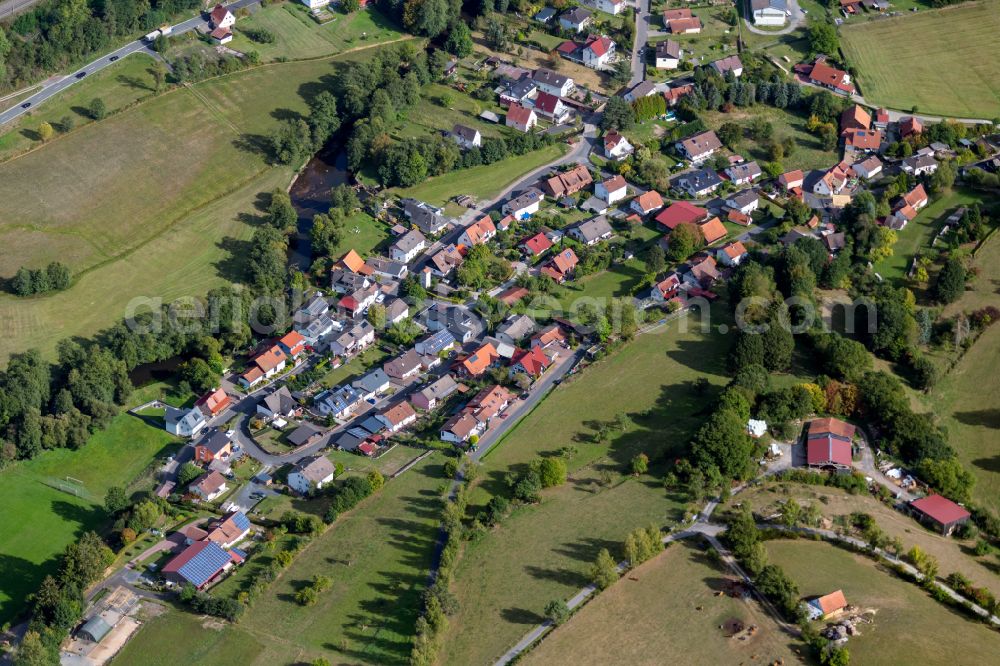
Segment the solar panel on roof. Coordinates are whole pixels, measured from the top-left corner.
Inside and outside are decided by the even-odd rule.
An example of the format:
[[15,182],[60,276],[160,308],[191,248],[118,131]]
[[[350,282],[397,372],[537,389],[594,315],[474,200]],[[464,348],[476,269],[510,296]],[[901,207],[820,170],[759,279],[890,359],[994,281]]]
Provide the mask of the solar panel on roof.
[[179,568],[178,573],[186,580],[196,587],[201,587],[222,570],[231,560],[230,555],[214,542],[207,542],[206,546],[189,561]]
[[242,512],[238,512],[231,517],[235,525],[241,530],[249,530],[251,525],[249,520],[246,515]]

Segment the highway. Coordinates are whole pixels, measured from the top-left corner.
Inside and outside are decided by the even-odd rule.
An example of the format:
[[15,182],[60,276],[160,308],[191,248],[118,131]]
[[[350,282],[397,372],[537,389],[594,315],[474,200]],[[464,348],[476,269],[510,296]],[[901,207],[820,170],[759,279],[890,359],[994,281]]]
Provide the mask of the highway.
[[[0,125],[7,123],[36,108],[45,101],[89,76],[113,64],[122,58],[137,52],[144,52],[153,57],[159,57],[149,44],[142,39],[138,39],[123,46],[113,52],[107,53],[60,79],[49,79],[53,82],[19,104],[0,113]],[[207,27],[208,23],[205,16],[200,15],[174,25],[170,34],[181,34],[202,27]],[[233,10],[255,4],[260,0],[238,0],[226,6]],[[84,73],[84,77],[79,77],[80,73]]]

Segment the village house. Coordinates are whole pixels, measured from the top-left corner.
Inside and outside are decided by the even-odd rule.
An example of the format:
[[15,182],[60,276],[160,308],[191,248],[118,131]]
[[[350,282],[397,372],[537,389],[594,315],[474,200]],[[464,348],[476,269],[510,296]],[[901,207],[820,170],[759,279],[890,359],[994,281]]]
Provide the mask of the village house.
[[623,160],[634,152],[634,148],[623,135],[614,130],[609,130],[604,137],[604,154],[609,160],[619,161]]
[[738,266],[748,255],[748,251],[741,241],[734,241],[726,244],[719,249],[717,253],[718,260],[725,266]]
[[203,540],[191,544],[164,565],[159,573],[169,582],[178,585],[191,584],[196,590],[203,590],[218,580],[227,572],[245,560],[244,554],[237,549],[226,550],[213,541]]
[[617,15],[623,11],[627,5],[625,0],[583,0],[583,4],[592,7],[608,14]]
[[446,374],[412,395],[411,400],[414,407],[427,411],[435,409],[446,399],[460,389],[460,385],[455,380],[451,374]]
[[297,357],[305,351],[305,341],[303,336],[294,330],[287,333],[278,340],[278,345],[288,357],[293,358]]
[[351,249],[342,257],[337,261],[333,267],[333,271],[341,270],[346,272],[364,275],[368,274],[365,267],[365,262],[355,250]]
[[616,175],[595,185],[595,195],[610,205],[625,198],[627,194],[627,184],[624,178],[620,175]]
[[441,209],[414,199],[405,199],[403,203],[403,213],[423,234],[433,236],[444,230],[448,225],[448,220]]
[[429,266],[433,275],[444,278],[451,274],[451,272],[463,263],[464,259],[454,244],[449,244],[431,256]]
[[561,284],[571,277],[578,262],[578,258],[572,248],[565,248],[555,255],[541,268],[541,274],[548,276],[556,282]]
[[544,24],[548,24],[557,15],[557,10],[551,7],[546,6],[533,16],[533,20],[537,21]]
[[165,409],[164,419],[166,431],[178,437],[192,438],[197,436],[208,423],[205,413],[197,406],[190,409],[180,409],[167,405]]
[[678,68],[683,52],[679,43],[673,40],[668,39],[657,43],[655,49],[655,68],[662,69],[672,70]]
[[417,418],[417,413],[408,401],[403,400],[377,414],[375,417],[384,423],[389,433],[394,433],[399,431],[414,422]]
[[955,528],[967,522],[971,517],[971,513],[963,507],[940,495],[933,494],[912,501],[909,505],[912,514],[921,522],[929,525],[946,536],[951,535]]
[[349,294],[359,290],[368,288],[372,285],[371,277],[373,270],[363,261],[361,265],[365,273],[360,273],[354,272],[340,268],[334,268],[331,273],[331,287],[337,294]]
[[545,327],[530,338],[530,346],[535,347],[547,348],[553,345],[567,345],[567,340],[566,335],[562,328],[558,324],[554,323]]
[[780,175],[777,180],[779,186],[783,187],[787,192],[802,187],[804,183],[804,174],[802,170],[794,170]]
[[438,355],[453,348],[456,344],[456,340],[450,331],[446,327],[432,333],[416,343],[414,349],[423,356]]
[[676,105],[681,98],[692,93],[694,89],[694,84],[685,84],[669,88],[663,92],[668,107],[672,107]]
[[875,112],[872,122],[873,126],[877,129],[884,131],[888,130],[888,125],[890,121],[888,110],[884,108],[878,108]]
[[516,285],[515,284],[498,295],[497,299],[509,307],[513,307],[518,302],[530,294],[530,292],[527,288]]
[[590,246],[594,245],[613,236],[613,230],[606,216],[602,215],[570,225],[567,229],[567,234],[584,244]]
[[583,32],[590,23],[591,25],[593,13],[580,7],[576,7],[562,13],[559,18],[559,24],[562,28],[571,32],[578,33]]
[[690,171],[678,177],[674,182],[676,186],[686,191],[690,196],[698,198],[704,197],[710,194],[720,187],[723,181],[714,170],[708,169],[697,169],[699,170]]
[[317,293],[310,298],[307,303],[297,310],[293,315],[293,322],[296,326],[296,330],[300,330],[329,311],[329,303],[322,293]]
[[429,332],[436,332],[444,329],[448,330],[458,344],[464,344],[472,339],[478,332],[474,321],[464,309],[435,302],[420,315],[421,322]]
[[422,371],[422,359],[421,355],[417,353],[415,349],[411,348],[399,356],[383,364],[383,371],[390,377],[397,380],[404,380],[417,375]]
[[541,347],[533,346],[528,349],[518,349],[512,358],[509,372],[510,378],[522,373],[534,380],[541,376],[547,368],[551,366],[552,360],[546,355]]
[[693,15],[690,9],[686,8],[676,9],[665,10],[662,15],[664,25],[667,31],[673,34],[693,34],[700,33],[702,28],[702,24],[699,17]]
[[700,163],[706,160],[723,147],[721,143],[714,131],[708,130],[694,135],[683,140],[677,144],[677,149],[695,164]]
[[387,327],[401,322],[409,317],[409,306],[402,298],[393,298],[385,307],[385,322]]
[[473,436],[479,436],[488,428],[491,421],[506,409],[514,397],[508,390],[498,384],[483,389],[458,413],[446,422],[443,426],[440,434],[442,440],[458,444],[466,442]]
[[808,467],[831,471],[845,471],[850,469],[852,464],[852,440],[856,430],[854,426],[839,419],[829,417],[813,420],[808,425],[806,440],[806,458]]
[[208,522],[205,527],[205,534],[204,539],[215,543],[225,549],[230,548],[244,539],[249,533],[252,526],[246,515],[241,511],[233,511],[223,517],[214,519]]
[[526,133],[532,130],[538,124],[538,118],[533,109],[522,105],[518,103],[512,103],[508,109],[505,122],[506,126]]
[[336,419],[343,420],[351,416],[358,407],[365,403],[365,398],[362,392],[350,386],[342,386],[322,392],[314,398],[314,406],[319,413],[324,416],[331,416]]
[[353,381],[350,385],[362,394],[363,398],[367,401],[372,399],[388,390],[392,385],[390,377],[383,368],[376,368],[365,375]]
[[739,78],[743,72],[743,65],[738,55],[732,55],[712,62],[711,66],[720,76],[725,77],[727,73],[732,72],[735,78]]
[[877,130],[850,128],[843,132],[845,144],[845,152],[850,153],[868,153],[878,151],[881,145],[883,137],[882,133]]
[[871,128],[871,116],[865,108],[857,104],[853,104],[844,109],[841,115],[840,122],[841,135],[849,130],[867,130]]
[[324,456],[310,456],[299,461],[288,475],[288,486],[302,495],[307,495],[316,490],[320,490],[334,480],[335,470],[333,463]]
[[194,446],[193,461],[197,464],[209,464],[214,461],[226,458],[232,454],[232,443],[224,431],[214,430],[212,432],[201,439]]
[[327,336],[335,330],[340,330],[341,326],[339,322],[334,321],[329,315],[324,314],[310,322],[303,328],[298,329],[303,336],[307,344],[314,347],[319,347],[321,343],[325,343]]
[[291,394],[287,386],[282,386],[277,390],[266,396],[256,405],[256,413],[268,419],[280,418],[285,419],[292,417],[298,412],[299,406]]
[[705,289],[709,289],[721,277],[717,267],[717,263],[714,257],[707,253],[703,253],[692,258],[686,270],[682,276],[682,282],[690,287]]
[[375,302],[380,290],[377,285],[373,284],[368,287],[355,291],[341,298],[337,304],[342,313],[351,318],[357,318],[366,313],[367,308]]
[[217,416],[227,409],[231,404],[231,399],[224,389],[220,388],[216,388],[203,395],[195,402],[194,406],[202,411],[206,418],[212,418]]
[[874,178],[880,174],[883,169],[883,165],[877,156],[872,155],[860,162],[856,162],[850,166],[856,177],[867,180]]
[[522,220],[527,219],[539,210],[544,195],[538,188],[530,187],[514,198],[506,202],[501,210],[504,215],[511,215],[517,220]]
[[236,21],[236,16],[226,7],[221,4],[216,4],[212,10],[209,17],[210,28],[212,29],[211,36],[214,40],[220,43],[226,43],[232,40],[232,28]]
[[501,106],[508,107],[514,104],[518,104],[523,106],[527,106],[527,102],[535,98],[538,92],[538,87],[530,77],[530,71],[521,78],[514,80],[507,80],[502,84],[500,92],[500,102]]
[[696,224],[708,219],[709,212],[705,209],[685,201],[678,201],[660,212],[655,218],[658,224],[670,232],[681,223],[687,223]]
[[625,93],[624,98],[627,101],[631,103],[645,97],[656,95],[656,85],[653,81],[647,80],[642,80]]
[[240,383],[247,389],[251,388],[263,380],[272,377],[283,370],[286,366],[287,356],[279,346],[275,345],[253,359],[252,364],[239,378]]
[[848,182],[847,166],[842,163],[840,163],[824,174],[813,186],[813,193],[822,196],[832,196],[840,194]]
[[382,257],[372,257],[367,260],[366,265],[371,268],[374,276],[388,278],[394,281],[399,281],[405,278],[409,270],[404,262],[389,260]]
[[820,620],[829,618],[838,614],[846,608],[848,604],[842,590],[837,590],[829,594],[811,599],[805,602],[805,608],[807,617],[811,620]]
[[899,122],[899,134],[901,138],[905,138],[922,133],[923,129],[921,121],[917,118],[912,116],[902,118]]
[[724,225],[718,217],[712,217],[712,218],[698,225],[707,245],[710,245],[726,237],[728,233]]
[[524,240],[519,246],[525,254],[531,257],[539,257],[554,245],[552,241],[546,236],[544,232],[538,232],[538,233]]
[[345,356],[352,355],[366,348],[374,342],[375,334],[375,330],[371,323],[366,320],[361,320],[350,328],[333,339],[330,344],[330,351],[333,356]]
[[491,240],[497,233],[496,227],[491,217],[487,215],[464,229],[458,240],[458,244],[470,247],[477,245],[484,244]]
[[580,164],[569,170],[558,174],[546,180],[544,186],[546,193],[553,198],[558,198],[575,194],[593,183],[593,179],[589,171],[585,165]]
[[850,95],[855,92],[855,87],[851,82],[851,77],[847,72],[834,68],[827,64],[826,60],[826,56],[819,56],[809,71],[808,76],[809,81],[816,85],[827,88],[841,94]]
[[751,0],[750,7],[754,24],[760,26],[784,26],[787,20],[787,5],[786,0]]
[[569,118],[571,114],[570,108],[564,104],[560,98],[547,92],[539,92],[534,102],[534,108],[535,112],[555,124],[565,123]]
[[832,257],[846,246],[846,235],[842,232],[837,232],[835,233],[830,233],[823,236],[822,241]]
[[656,190],[650,190],[632,199],[630,206],[631,209],[641,216],[645,216],[662,208],[664,204],[662,197]]
[[751,183],[762,175],[762,171],[759,165],[755,160],[750,162],[745,162],[733,165],[725,169],[726,175],[734,185],[742,185]]
[[650,296],[654,301],[662,302],[666,302],[672,299],[678,295],[681,285],[681,281],[676,273],[670,273],[667,277],[653,286]]
[[478,377],[497,364],[500,358],[495,347],[487,342],[471,354],[457,361],[456,366],[456,370],[461,374],[468,377]]
[[532,79],[536,85],[540,90],[559,97],[566,97],[573,91],[574,85],[573,79],[547,68],[538,68],[532,74]]
[[599,70],[606,69],[614,57],[616,45],[614,41],[605,36],[591,36],[585,43],[581,51],[583,63],[590,68]]
[[471,413],[463,410],[453,416],[444,423],[439,434],[441,440],[457,444],[466,442],[473,436],[479,436],[482,431],[482,426]]
[[505,322],[498,326],[495,335],[497,339],[512,345],[516,345],[529,336],[534,330],[536,325],[533,319],[526,315],[515,315],[510,316]]
[[204,501],[212,501],[226,492],[228,488],[225,477],[217,471],[210,471],[193,481],[189,486],[189,491]]
[[287,442],[296,448],[317,442],[325,433],[320,427],[308,422],[303,422],[289,434],[287,436]]
[[900,167],[901,171],[910,175],[917,176],[933,174],[938,169],[938,163],[931,155],[923,154],[917,154],[902,160]]
[[481,147],[482,143],[482,137],[480,132],[476,129],[460,124],[455,124],[451,133],[452,139],[463,149],[469,149],[475,147]]
[[416,258],[427,247],[426,238],[419,230],[410,230],[396,240],[389,248],[391,259],[406,264]]
[[726,199],[726,205],[733,210],[737,210],[745,215],[749,215],[759,207],[759,194],[754,190],[750,189],[729,195]]

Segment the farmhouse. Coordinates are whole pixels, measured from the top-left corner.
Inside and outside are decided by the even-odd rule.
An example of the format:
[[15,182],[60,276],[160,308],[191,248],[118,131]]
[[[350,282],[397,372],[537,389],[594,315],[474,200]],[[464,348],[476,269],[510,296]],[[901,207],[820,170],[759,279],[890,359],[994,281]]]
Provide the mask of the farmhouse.
[[310,456],[299,461],[288,475],[288,486],[300,494],[305,495],[322,488],[333,480],[335,473],[334,464],[324,456]]
[[785,0],[751,0],[750,6],[753,20],[755,25],[770,26],[783,26],[787,19],[787,5]]
[[810,620],[818,620],[828,618],[837,614],[847,607],[847,603],[842,590],[837,590],[833,592],[813,599],[807,600],[805,606],[807,615]]
[[575,194],[593,183],[593,179],[589,171],[585,165],[580,164],[568,171],[556,175],[546,180],[544,187],[549,196],[556,198]]
[[936,494],[914,500],[909,505],[912,513],[920,521],[933,527],[946,536],[950,535],[955,528],[967,522],[971,516],[970,511],[940,495]]
[[871,116],[862,106],[855,104],[848,107],[842,112],[840,122],[840,129],[842,134],[847,131],[852,129],[867,130],[871,128]]
[[611,129],[604,137],[604,152],[606,157],[611,160],[620,161],[626,158],[634,152],[634,148],[627,140],[624,136]]
[[806,454],[808,467],[832,471],[844,471],[850,469],[852,461],[852,446],[851,442],[855,432],[854,426],[838,419],[828,417],[811,421],[808,426],[806,441],[807,450]]
[[513,128],[526,133],[536,126],[538,121],[537,116],[532,108],[526,107],[518,103],[512,103],[508,109],[505,121],[506,126]]
[[451,133],[452,138],[462,149],[468,149],[474,147],[481,147],[482,143],[482,137],[480,132],[476,129],[459,124],[455,124]]
[[657,69],[667,69],[669,70],[678,69],[683,52],[678,42],[668,39],[657,43],[655,49],[655,65]]
[[687,138],[677,144],[677,148],[694,163],[699,163],[711,157],[716,151],[721,149],[722,145],[714,131],[708,130]]
[[873,152],[878,150],[882,141],[882,133],[877,130],[851,128],[844,131],[843,135],[845,140],[845,151],[849,153],[859,153]]

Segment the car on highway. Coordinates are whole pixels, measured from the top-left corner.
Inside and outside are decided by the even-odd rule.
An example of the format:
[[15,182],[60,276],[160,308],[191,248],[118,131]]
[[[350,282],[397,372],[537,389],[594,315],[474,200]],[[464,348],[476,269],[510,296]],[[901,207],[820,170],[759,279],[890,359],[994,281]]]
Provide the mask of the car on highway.
[[77,72],[76,77],[77,79],[81,79],[87,75],[86,71],[82,71],[78,73]]
[[31,105],[30,101],[25,103],[21,104],[21,108],[24,109],[26,109],[30,107]]
[[118,60],[119,58],[120,57],[116,55],[109,57],[109,62],[114,62]]

